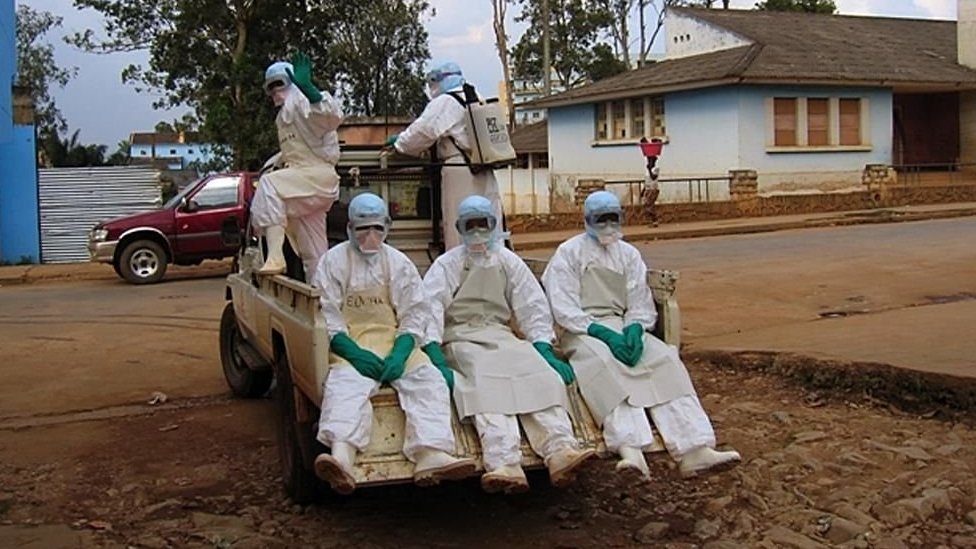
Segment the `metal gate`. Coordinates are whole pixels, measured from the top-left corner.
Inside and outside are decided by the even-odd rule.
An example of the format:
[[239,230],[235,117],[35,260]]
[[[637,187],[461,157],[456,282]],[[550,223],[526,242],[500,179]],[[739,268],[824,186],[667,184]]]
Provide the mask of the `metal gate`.
[[87,261],[89,257],[87,246],[89,232],[96,223],[118,217],[161,207],[161,190],[158,170],[151,167],[124,166],[120,167],[55,168],[38,170],[40,227],[41,237],[41,261],[45,263],[57,263]]

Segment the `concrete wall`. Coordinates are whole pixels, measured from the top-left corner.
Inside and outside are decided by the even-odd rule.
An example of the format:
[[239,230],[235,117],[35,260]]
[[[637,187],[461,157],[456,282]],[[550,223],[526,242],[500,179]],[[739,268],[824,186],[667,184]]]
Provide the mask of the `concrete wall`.
[[12,112],[12,88],[16,74],[15,19],[14,0],[0,0],[0,146],[12,138],[13,131]]
[[[733,169],[753,169],[759,172],[759,191],[763,193],[816,192],[857,188],[860,184],[861,172],[866,164],[890,164],[892,155],[892,95],[890,91],[873,89],[742,86],[707,89],[666,95],[665,100],[666,143],[658,163],[661,179],[724,177]],[[550,180],[553,211],[564,211],[573,208],[573,191],[579,180],[600,179],[607,181],[640,181],[646,174],[644,160],[634,140],[605,145],[594,141],[595,105],[589,104],[549,109]],[[852,149],[772,151],[767,99],[783,97],[860,97],[867,100],[867,111],[863,118],[870,146]],[[687,187],[664,183],[660,202],[687,202]],[[718,184],[709,186],[710,200],[728,199]],[[620,197],[627,203],[626,191]],[[623,185],[613,188],[627,191]]]
[[[170,169],[180,169],[188,166],[195,161],[206,162],[214,158],[214,150],[212,145],[199,143],[156,143],[155,148],[155,158],[164,158],[177,157],[183,159],[182,165],[171,165]],[[130,156],[135,159],[144,159],[153,158],[153,144],[137,144],[130,147]]]
[[751,44],[749,40],[732,32],[710,25],[699,19],[687,17],[669,11],[665,20],[665,38],[666,58],[675,58],[689,56],[707,52],[733,48]]
[[31,262],[40,262],[40,251],[35,136],[34,125],[13,125],[12,138],[8,141],[0,144],[0,166],[4,167],[0,173],[0,261],[15,263],[29,257]]
[[503,207],[506,214],[546,214],[550,211],[549,188],[549,173],[547,168],[518,169],[509,167],[504,169],[495,170],[495,177],[499,184]]
[[[763,193],[812,192],[851,189],[859,186],[862,169],[868,164],[890,164],[892,160],[892,94],[890,90],[863,88],[797,87],[774,87],[756,86],[739,88],[738,111],[741,124],[739,137],[740,167],[754,169],[759,173],[759,191]],[[862,117],[868,128],[869,150],[804,151],[800,152],[769,152],[768,145],[772,143],[771,133],[767,127],[768,118],[766,100],[772,97],[860,97],[868,100],[867,118]]]

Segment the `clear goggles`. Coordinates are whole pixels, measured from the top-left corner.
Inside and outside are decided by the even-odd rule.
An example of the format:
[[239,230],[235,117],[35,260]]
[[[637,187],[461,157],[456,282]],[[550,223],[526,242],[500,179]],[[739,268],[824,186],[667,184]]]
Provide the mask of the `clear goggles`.
[[462,72],[454,71],[443,71],[437,69],[430,71],[426,74],[426,78],[427,82],[434,83],[442,82],[441,81],[448,76],[455,75],[460,76]]

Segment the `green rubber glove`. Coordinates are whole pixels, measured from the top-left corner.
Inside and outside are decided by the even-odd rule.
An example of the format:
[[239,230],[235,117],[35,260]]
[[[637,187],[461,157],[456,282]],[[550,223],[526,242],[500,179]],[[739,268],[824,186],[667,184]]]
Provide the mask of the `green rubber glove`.
[[623,335],[603,325],[594,322],[590,324],[587,330],[588,335],[601,340],[607,345],[616,359],[627,366],[632,367],[636,364],[637,358],[634,357],[631,349]]
[[575,380],[574,372],[571,366],[567,363],[557,358],[554,352],[552,345],[547,342],[539,341],[532,344],[535,349],[539,352],[549,365],[552,368],[556,371],[563,380],[564,384],[569,385]]
[[381,376],[379,380],[383,383],[389,383],[398,379],[404,374],[406,366],[406,362],[415,346],[415,342],[413,336],[406,334],[400,334],[395,340],[391,352],[383,361],[384,368]]
[[333,337],[330,343],[330,347],[332,352],[349,362],[361,375],[377,380],[382,376],[384,369],[384,361],[370,351],[363,349],[357,344],[345,333],[340,332]]
[[432,363],[441,373],[450,389],[453,390],[454,384],[454,371],[448,365],[447,360],[442,351],[439,343],[432,342],[422,347],[423,352],[429,357]]
[[632,323],[624,328],[623,334],[628,346],[630,349],[634,360],[634,364],[638,363],[643,355],[644,347],[643,337],[645,332],[643,326],[638,323]]
[[293,56],[291,61],[295,71],[290,70],[286,68],[286,72],[292,81],[308,99],[313,104],[320,102],[323,98],[322,94],[312,82],[311,73],[311,62],[308,56],[302,52],[298,52]]
[[394,133],[386,138],[384,145],[386,147],[393,147],[398,139],[399,136],[398,133]]

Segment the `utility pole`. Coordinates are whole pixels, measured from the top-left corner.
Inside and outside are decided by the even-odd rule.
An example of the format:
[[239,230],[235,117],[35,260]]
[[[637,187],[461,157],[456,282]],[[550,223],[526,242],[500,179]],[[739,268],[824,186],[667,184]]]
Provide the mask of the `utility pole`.
[[551,94],[551,78],[550,74],[551,70],[550,51],[550,19],[551,13],[549,9],[549,0],[542,0],[543,22],[543,96],[547,96]]

